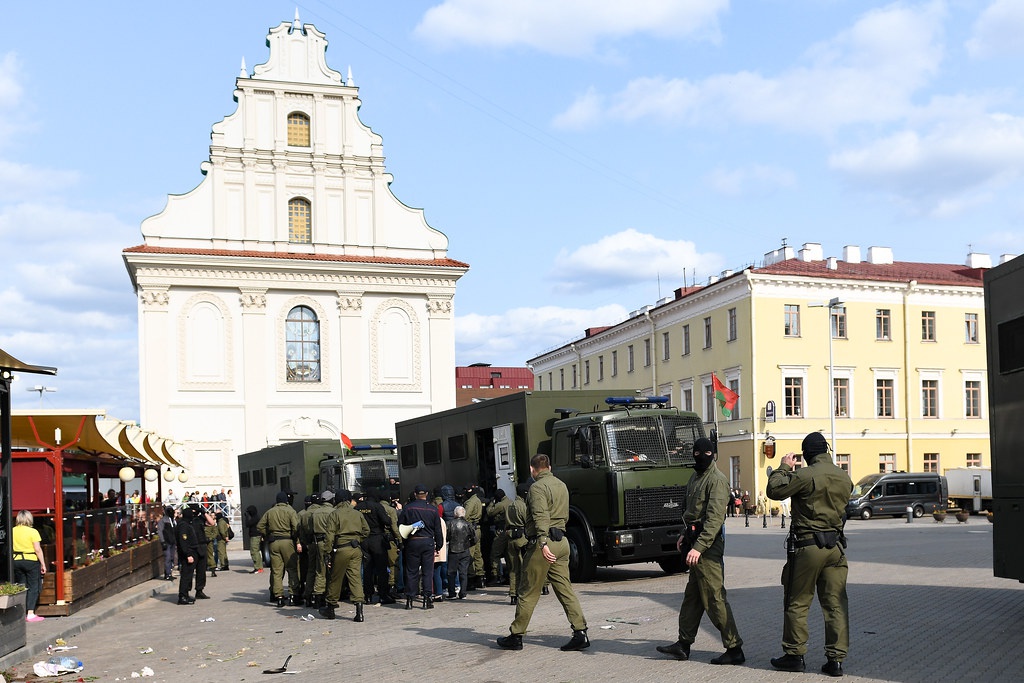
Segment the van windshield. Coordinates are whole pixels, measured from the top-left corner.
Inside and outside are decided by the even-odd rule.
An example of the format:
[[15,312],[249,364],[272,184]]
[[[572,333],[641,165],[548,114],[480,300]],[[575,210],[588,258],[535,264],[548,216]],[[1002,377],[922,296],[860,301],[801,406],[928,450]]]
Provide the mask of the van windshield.
[[880,479],[881,475],[877,474],[873,475],[869,475],[863,478],[855,485],[851,494],[851,498],[859,498],[866,494],[873,487],[876,482]]

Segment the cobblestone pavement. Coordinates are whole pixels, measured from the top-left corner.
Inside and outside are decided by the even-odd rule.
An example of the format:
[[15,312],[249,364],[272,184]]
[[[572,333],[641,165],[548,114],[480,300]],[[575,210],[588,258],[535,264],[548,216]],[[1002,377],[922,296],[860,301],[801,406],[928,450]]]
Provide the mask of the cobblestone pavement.
[[[557,650],[571,634],[554,594],[541,598],[521,653],[498,650],[493,639],[506,633],[514,613],[503,589],[472,592],[467,600],[441,603],[433,610],[403,610],[402,605],[366,607],[366,623],[352,623],[353,607],[343,604],[337,621],[322,620],[313,609],[272,607],[267,601],[268,574],[249,574],[248,555],[237,548],[230,553],[233,569],[208,580],[207,591],[213,599],[190,606],[176,606],[176,585],[156,580],[71,616],[28,625],[28,647],[0,660],[0,668],[13,680],[32,679],[31,663],[47,658],[42,649],[60,635],[78,649],[69,652],[85,662],[84,680],[124,681],[147,665],[156,672],[153,681],[266,681],[263,668],[278,667],[291,655],[288,670],[300,679],[402,681],[665,681],[684,677],[688,681],[792,681],[827,680],[817,671],[824,661],[820,612],[812,605],[807,674],[774,672],[768,659],[779,655],[785,531],[775,519],[764,529],[761,518],[727,520],[726,581],[748,662],[741,668],[712,666],[707,662],[722,650],[717,632],[705,618],[689,663],[666,659],[654,647],[675,640],[677,611],[686,576],[665,576],[653,563],[601,569],[595,582],[576,586],[588,620],[592,648],[576,654]],[[850,560],[851,646],[845,680],[906,682],[956,680],[1020,681],[1024,676],[1018,653],[1024,651],[1024,584],[992,577],[991,524],[976,516],[966,524],[938,524],[927,518],[908,523],[903,519],[852,520],[847,527]],[[300,617],[311,613],[318,618],[305,622]]]

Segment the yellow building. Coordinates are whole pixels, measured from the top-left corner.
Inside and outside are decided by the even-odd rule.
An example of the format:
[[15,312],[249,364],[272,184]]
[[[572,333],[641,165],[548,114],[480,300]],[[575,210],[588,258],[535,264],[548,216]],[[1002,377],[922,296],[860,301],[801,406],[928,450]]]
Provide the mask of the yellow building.
[[[807,243],[797,252],[786,246],[765,255],[764,265],[710,278],[706,285],[677,289],[674,296],[634,311],[627,320],[610,327],[588,329],[582,338],[530,360],[537,390],[582,388],[670,395],[675,406],[701,413],[709,430],[718,418],[719,466],[735,487],[755,493],[764,491],[766,465],[777,465],[781,454],[798,451],[805,434],[818,430],[835,443],[835,460],[855,479],[882,471],[936,471],[965,466],[990,466],[988,428],[982,275],[992,262],[986,254],[969,254],[966,265],[897,262],[888,248],[870,247],[862,261],[860,247],[845,246],[842,258],[823,258],[821,244]],[[731,416],[723,418],[712,391],[712,374],[740,396]],[[763,446],[774,441],[776,456],[768,459]],[[830,383],[834,408],[830,417]]]

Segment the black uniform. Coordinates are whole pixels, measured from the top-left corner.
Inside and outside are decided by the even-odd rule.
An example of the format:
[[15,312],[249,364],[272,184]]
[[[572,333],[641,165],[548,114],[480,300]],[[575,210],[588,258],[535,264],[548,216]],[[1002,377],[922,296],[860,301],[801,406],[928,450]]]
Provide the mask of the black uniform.
[[381,504],[370,495],[364,495],[355,507],[366,519],[370,532],[369,536],[363,541],[364,563],[363,572],[365,601],[372,604],[375,591],[382,602],[394,602],[389,594],[387,573],[388,567],[388,557],[387,553],[389,545],[384,536],[391,526],[391,521]]
[[400,513],[399,520],[400,524],[411,525],[421,521],[424,527],[408,537],[405,543],[403,552],[406,576],[405,587],[407,600],[414,599],[419,591],[419,583],[422,575],[424,599],[429,599],[434,595],[433,578],[434,554],[443,547],[444,542],[440,519],[437,510],[437,506],[421,499],[416,499],[405,506]]
[[[200,551],[199,540],[203,535],[197,535],[193,527],[191,511],[186,511],[182,521],[176,528],[176,540],[181,566],[179,585],[179,605],[193,601],[189,596],[198,561],[201,556],[205,566],[205,548]],[[204,572],[200,572],[200,576],[204,576]]]

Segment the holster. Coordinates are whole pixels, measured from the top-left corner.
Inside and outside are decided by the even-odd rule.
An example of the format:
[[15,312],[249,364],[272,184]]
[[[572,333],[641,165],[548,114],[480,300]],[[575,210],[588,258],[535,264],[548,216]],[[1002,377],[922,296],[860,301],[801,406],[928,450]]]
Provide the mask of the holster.
[[565,531],[556,527],[552,527],[548,529],[548,534],[551,539],[557,542],[563,541],[565,535]]

